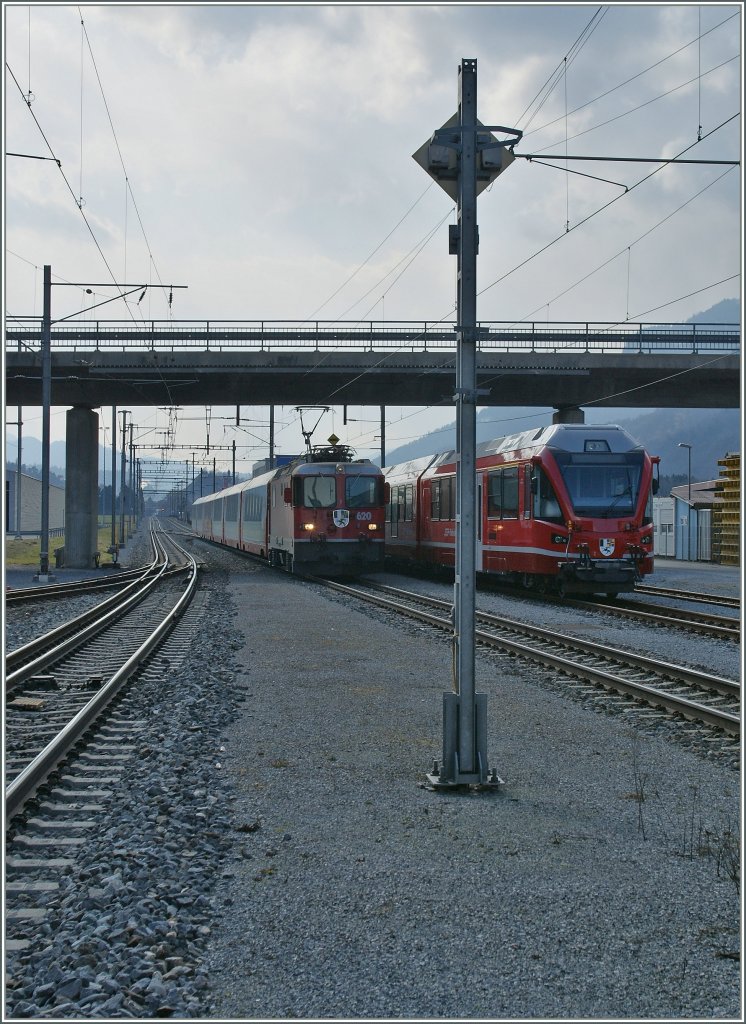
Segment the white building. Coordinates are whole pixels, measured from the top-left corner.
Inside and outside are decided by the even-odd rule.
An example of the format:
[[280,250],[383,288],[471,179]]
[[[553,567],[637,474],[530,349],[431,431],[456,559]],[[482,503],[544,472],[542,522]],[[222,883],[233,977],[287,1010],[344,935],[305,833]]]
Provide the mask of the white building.
[[716,491],[717,480],[694,482],[672,488],[671,493],[674,503],[675,557],[682,560],[693,561],[712,561],[712,516],[713,508],[723,503],[722,495]]
[[[17,527],[17,506],[16,471],[6,467],[5,510],[5,531],[10,534],[39,535],[41,531],[41,508],[42,486],[40,480],[23,473],[21,475],[21,489],[20,532]],[[49,490],[49,531],[64,531],[65,505],[65,488],[50,483]]]
[[675,558],[675,533],[674,529],[675,501],[673,497],[661,497],[655,496],[653,500],[654,546],[654,556],[668,557]]

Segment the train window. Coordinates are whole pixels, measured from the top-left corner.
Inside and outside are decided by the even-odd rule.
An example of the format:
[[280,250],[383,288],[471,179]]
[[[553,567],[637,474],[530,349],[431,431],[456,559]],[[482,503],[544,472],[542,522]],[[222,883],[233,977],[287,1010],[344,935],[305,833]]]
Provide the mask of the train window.
[[377,477],[358,475],[354,477],[347,477],[345,485],[345,503],[347,508],[370,508],[376,506],[377,488]]
[[336,478],[332,476],[306,476],[302,477],[302,505],[307,508],[332,507],[336,504]]
[[457,492],[456,483],[456,478],[453,476],[443,480],[444,496],[442,500],[442,508],[441,513],[443,518],[450,520],[456,519],[456,496]]
[[456,482],[455,477],[451,476],[432,481],[431,489],[431,520],[455,520],[456,500]]
[[406,489],[403,485],[398,488],[397,503],[397,520],[401,522],[405,517],[405,499]]
[[394,510],[397,506],[397,489],[395,486],[391,486],[389,490],[389,501],[386,507],[386,522],[395,522],[394,514]]
[[502,506],[502,473],[499,471],[488,474],[488,517],[493,518],[500,518]]
[[518,477],[518,467],[513,467],[503,470],[503,496],[502,519],[513,519],[518,517],[519,498]]
[[413,505],[413,485],[406,485],[405,494],[405,501],[404,516],[406,521],[410,522],[414,520]]
[[539,466],[534,470],[535,490],[533,497],[533,514],[536,519],[553,522],[563,522],[564,520],[554,489],[547,475]]
[[631,515],[637,506],[642,469],[643,455],[639,452],[616,454],[599,452],[595,453],[555,453],[555,457],[576,513],[604,517]]
[[642,525],[644,526],[652,524],[653,520],[653,489],[651,488],[648,494],[643,522]]
[[245,522],[259,522],[263,519],[264,505],[264,495],[250,492],[244,492],[243,518]]
[[228,522],[238,522],[239,500],[239,494],[235,494],[225,498],[225,520]]
[[431,520],[441,520],[441,487],[442,481],[438,480],[438,481],[433,480],[431,486]]
[[518,517],[519,490],[518,481],[518,467],[511,467],[504,470],[497,471],[488,474],[488,518],[514,519]]

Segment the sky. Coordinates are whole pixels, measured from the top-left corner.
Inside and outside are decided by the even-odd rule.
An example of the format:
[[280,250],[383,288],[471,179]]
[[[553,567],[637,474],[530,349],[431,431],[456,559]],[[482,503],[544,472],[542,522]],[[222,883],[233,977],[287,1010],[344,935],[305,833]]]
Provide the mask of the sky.
[[[148,284],[148,291],[86,313],[87,306],[118,294],[116,288],[53,287],[53,315],[130,320],[454,321],[457,261],[448,254],[448,225],[456,222],[454,203],[412,158],[414,151],[457,111],[459,63],[477,59],[479,119],[523,131],[514,162],[479,198],[478,321],[679,322],[741,291],[741,168],[717,164],[660,165],[625,161],[663,157],[729,161],[741,159],[741,4],[156,4],[56,5],[4,3],[4,298],[7,318],[41,314],[43,265],[52,265],[53,282]],[[236,429],[234,408],[132,409],[135,442],[147,458],[146,445],[205,445],[208,424],[212,445],[237,443],[239,473],[267,454],[268,409],[245,405]],[[334,406],[321,419],[313,442],[324,443],[332,430],[364,458],[378,455],[379,408],[349,407],[347,424]],[[455,420],[454,408],[390,407],[386,414],[387,451]],[[276,451],[291,453],[303,450],[299,415],[292,406],[276,409]],[[23,411],[24,433],[41,437],[41,409]],[[550,155],[625,158],[616,162],[538,161]],[[65,438],[65,408],[52,409],[52,441]],[[101,443],[111,444],[111,414],[101,411]],[[6,431],[15,436],[16,409],[8,409]]]

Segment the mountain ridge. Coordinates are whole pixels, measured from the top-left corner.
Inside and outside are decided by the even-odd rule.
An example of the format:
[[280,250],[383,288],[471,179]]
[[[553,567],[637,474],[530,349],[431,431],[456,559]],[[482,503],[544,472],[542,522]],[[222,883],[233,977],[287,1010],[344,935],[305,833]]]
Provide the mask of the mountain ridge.
[[[585,408],[585,419],[588,424],[613,423],[623,427],[651,453],[661,457],[661,474],[688,474],[688,452],[678,446],[682,442],[691,444],[691,464],[692,478],[700,481],[718,478],[718,459],[741,449],[741,411],[737,409],[695,409],[685,408],[657,409],[611,408],[603,409]],[[477,444],[506,434],[551,424],[554,413],[554,408],[494,406],[480,410],[477,416]],[[423,456],[453,449],[456,445],[456,420],[452,424],[392,450],[386,454],[386,465],[393,465]],[[725,299],[691,317],[685,323],[740,323],[740,302],[736,299]]]

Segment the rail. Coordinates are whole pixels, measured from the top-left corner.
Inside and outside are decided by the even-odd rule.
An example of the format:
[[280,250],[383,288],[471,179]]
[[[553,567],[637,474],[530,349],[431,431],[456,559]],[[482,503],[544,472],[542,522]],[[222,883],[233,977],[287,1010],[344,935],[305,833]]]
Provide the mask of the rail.
[[[310,350],[381,351],[390,349],[432,352],[456,349],[456,325],[425,321],[380,322],[214,321],[78,321],[70,320],[51,324],[51,346],[53,350],[110,351],[255,351]],[[556,353],[587,353],[646,354],[663,353],[697,354],[705,352],[739,353],[740,349],[740,326],[736,324],[674,324],[591,322],[521,322],[493,321],[479,323],[476,333],[477,349],[482,352]],[[36,352],[41,350],[42,326],[40,317],[17,317],[6,324],[6,348]]]
[[[75,716],[16,777],[6,789],[5,800],[6,822],[19,811],[27,800],[32,796],[118,694],[124,685],[137,671],[162,641],[193,598],[197,582],[197,565],[195,559],[187,552],[181,549],[188,561],[189,580],[185,589],[174,606],[165,612],[158,625],[132,655],[114,673]],[[164,558],[151,582],[155,583],[164,573],[168,564],[168,559],[159,542]]]
[[[477,642],[501,649],[632,698],[715,728],[733,737],[740,737],[740,683],[683,666],[668,663],[515,620],[478,611],[477,621],[495,632],[475,629]],[[420,593],[412,593],[366,580],[354,586],[333,581],[314,579],[316,583],[428,623],[440,629],[452,630],[451,603]],[[729,700],[729,705],[705,704],[701,701],[706,693],[714,693]],[[680,683],[693,688],[702,694],[693,700],[674,690]],[[445,618],[417,607],[421,606],[445,613]],[[647,677],[645,683],[638,678],[640,672]],[[658,677],[652,686],[650,677]],[[631,669],[629,676],[620,674]]]

